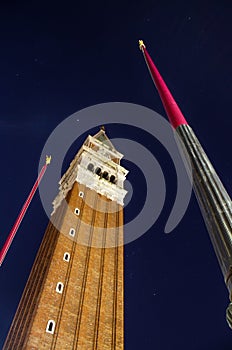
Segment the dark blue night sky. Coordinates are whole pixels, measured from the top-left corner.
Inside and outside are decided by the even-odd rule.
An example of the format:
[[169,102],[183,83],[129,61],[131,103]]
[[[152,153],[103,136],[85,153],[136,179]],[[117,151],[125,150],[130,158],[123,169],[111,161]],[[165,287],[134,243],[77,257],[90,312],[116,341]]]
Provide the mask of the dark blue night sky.
[[[232,196],[231,132],[232,128],[231,107],[232,76],[231,59],[232,54],[231,37],[231,3],[227,1],[144,1],[137,4],[131,1],[119,2],[48,3],[23,1],[19,4],[8,1],[0,4],[0,42],[1,46],[0,65],[0,97],[1,198],[0,247],[4,243],[17,215],[37,176],[39,160],[44,145],[52,130],[63,120],[76,111],[95,104],[117,101],[135,103],[148,107],[165,116],[161,102],[149,75],[142,55],[138,48],[138,39],[144,40],[150,53],[189,123],[195,131],[226,188]],[[105,129],[109,137],[125,137],[139,141],[153,153],[163,169],[167,184],[167,195],[163,211],[154,226],[143,236],[125,247],[125,350],[137,349],[160,350],[227,350],[231,349],[231,331],[225,322],[225,310],[228,304],[228,293],[194,195],[182,221],[169,236],[163,233],[176,193],[176,180],[174,167],[168,154],[152,136],[134,128],[111,124]],[[0,270],[0,347],[2,347],[48,221],[37,192],[4,263]],[[128,160],[121,163],[130,170],[128,178],[134,189],[132,200],[125,210],[125,220],[129,221],[140,208],[146,187],[145,179],[139,168]],[[64,171],[88,133],[97,133],[97,128],[86,132],[71,149],[65,160]]]

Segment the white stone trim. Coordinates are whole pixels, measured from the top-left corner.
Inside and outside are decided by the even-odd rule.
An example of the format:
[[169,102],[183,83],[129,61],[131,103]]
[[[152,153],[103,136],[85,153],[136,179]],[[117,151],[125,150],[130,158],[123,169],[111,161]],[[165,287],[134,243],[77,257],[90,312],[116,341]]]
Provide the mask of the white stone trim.
[[70,236],[74,237],[75,235],[75,229],[74,228],[70,228],[69,233]]
[[79,208],[75,208],[74,211],[75,214],[79,216],[80,214],[80,209]]
[[62,282],[58,282],[56,286],[56,291],[57,293],[62,294],[64,286]]
[[[55,321],[53,320],[49,320],[47,323],[46,332],[52,334],[54,334],[55,328]],[[52,326],[52,327],[49,326],[53,325]]]
[[[91,189],[96,191],[98,193],[103,195],[112,200],[117,202],[122,205],[123,205],[123,200],[127,192],[127,191],[115,184],[114,184],[103,178],[99,178],[99,176],[87,170],[80,165],[78,165],[78,170],[76,180],[78,183],[82,184]],[[119,178],[119,184],[123,183],[124,179],[122,177],[121,182]]]
[[[91,136],[89,136],[71,163],[69,168],[63,176],[60,181],[59,193],[53,202],[53,210],[52,214],[54,214],[56,210],[67,195],[67,194],[72,187],[75,181],[86,186],[87,187],[94,190],[98,193],[103,195],[123,206],[123,203],[124,198],[127,192],[123,187],[128,171],[119,164],[120,160],[123,156],[122,154],[115,150],[113,146],[111,147],[103,143]],[[95,170],[97,166],[102,169],[102,172],[107,171],[110,176],[115,176],[116,182],[115,184],[99,176],[93,172],[87,169],[89,163],[93,164]],[[96,144],[96,149],[90,148]],[[117,158],[118,163],[112,160]]]
[[[66,252],[65,251],[63,258],[63,259],[65,262],[69,262],[70,260],[70,253]],[[67,259],[66,257],[67,255]]]

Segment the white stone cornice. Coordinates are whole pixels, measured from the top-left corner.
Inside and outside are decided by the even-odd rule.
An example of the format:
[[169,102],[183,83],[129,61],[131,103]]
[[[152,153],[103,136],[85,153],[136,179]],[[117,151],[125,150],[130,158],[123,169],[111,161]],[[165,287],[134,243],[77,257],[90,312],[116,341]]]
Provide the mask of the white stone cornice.
[[[122,154],[118,152],[113,148],[104,143],[103,143],[91,136],[89,136],[71,163],[68,169],[59,182],[59,193],[53,203],[53,214],[71,189],[75,181],[93,190],[122,205],[125,196],[127,192],[123,187],[123,183],[126,178],[128,171],[119,164],[120,160],[123,156]],[[88,169],[91,164],[92,170]],[[93,148],[96,143],[97,147]],[[116,163],[113,159],[117,159]]]

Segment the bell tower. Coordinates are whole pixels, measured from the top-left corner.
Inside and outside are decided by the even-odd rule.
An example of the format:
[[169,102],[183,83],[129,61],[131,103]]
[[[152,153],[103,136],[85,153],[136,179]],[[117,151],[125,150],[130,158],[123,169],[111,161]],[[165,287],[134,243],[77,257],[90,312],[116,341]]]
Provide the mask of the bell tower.
[[5,350],[29,349],[34,350],[50,349],[81,350],[96,349],[103,350],[116,349],[120,350],[124,348],[124,340],[123,267],[123,200],[126,193],[123,186],[128,171],[120,165],[120,160],[124,156],[115,149],[102,128],[95,136],[88,137],[60,181],[59,192],[53,203],[53,212],[37,255],[13,321],[3,348]]

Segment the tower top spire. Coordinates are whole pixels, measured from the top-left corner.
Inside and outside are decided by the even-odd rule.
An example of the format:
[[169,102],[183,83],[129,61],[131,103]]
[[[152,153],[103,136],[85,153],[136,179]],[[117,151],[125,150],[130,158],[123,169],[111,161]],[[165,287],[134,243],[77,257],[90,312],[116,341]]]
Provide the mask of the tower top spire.
[[139,47],[141,51],[142,51],[147,65],[154,83],[157,89],[170,122],[175,129],[180,125],[184,124],[188,124],[179,107],[173,97],[167,86],[150,56],[146,49],[146,47],[143,41],[144,40],[139,40]]

